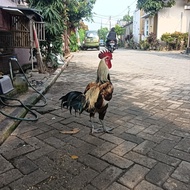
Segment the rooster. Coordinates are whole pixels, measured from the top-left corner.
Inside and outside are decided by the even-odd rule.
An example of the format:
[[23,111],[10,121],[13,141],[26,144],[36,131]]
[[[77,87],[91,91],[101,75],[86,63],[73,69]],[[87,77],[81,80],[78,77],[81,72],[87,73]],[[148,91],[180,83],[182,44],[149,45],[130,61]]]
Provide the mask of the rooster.
[[[72,109],[75,109],[75,115],[78,111],[80,115],[84,110],[90,114],[91,128],[91,133],[98,132],[105,132],[109,133],[112,129],[110,128],[106,128],[103,121],[108,107],[108,102],[112,99],[113,89],[114,89],[110,79],[109,69],[112,67],[111,61],[112,57],[112,53],[106,50],[100,52],[98,56],[101,59],[97,70],[97,77],[95,82],[92,82],[87,85],[84,91],[84,93],[77,91],[72,91],[68,93],[60,98],[61,102],[61,108],[65,107],[69,108],[71,114]],[[99,119],[101,123],[102,128],[95,129],[94,123],[94,119],[95,113],[99,113]]]

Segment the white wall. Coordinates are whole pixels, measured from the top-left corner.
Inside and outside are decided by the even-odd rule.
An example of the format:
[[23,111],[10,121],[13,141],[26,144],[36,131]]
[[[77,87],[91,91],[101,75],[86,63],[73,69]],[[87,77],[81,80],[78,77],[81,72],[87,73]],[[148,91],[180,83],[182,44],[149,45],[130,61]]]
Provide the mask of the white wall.
[[140,39],[140,35],[139,35],[141,31],[140,30],[140,10],[136,10],[133,15],[133,36],[134,42],[139,43]]
[[30,49],[28,48],[15,48],[14,51],[17,56],[18,61],[20,65],[27,64],[31,63],[31,60],[29,60],[30,56]]
[[0,0],[0,6],[4,6],[9,7],[7,6],[13,7],[17,7],[17,4],[19,6],[20,5],[25,5],[25,3],[23,4],[21,1],[19,5],[18,1],[19,2],[18,0],[11,1],[13,0]]
[[15,3],[10,0],[0,0],[0,6],[11,6],[15,7],[16,5],[16,3]]
[[157,38],[160,39],[161,35],[164,33],[169,32],[167,33],[172,33],[176,31],[181,32],[188,32],[188,24],[190,20],[190,10],[184,10],[185,1],[183,0],[176,0],[176,5],[170,8],[165,8],[159,11],[158,16],[158,23],[157,34]]

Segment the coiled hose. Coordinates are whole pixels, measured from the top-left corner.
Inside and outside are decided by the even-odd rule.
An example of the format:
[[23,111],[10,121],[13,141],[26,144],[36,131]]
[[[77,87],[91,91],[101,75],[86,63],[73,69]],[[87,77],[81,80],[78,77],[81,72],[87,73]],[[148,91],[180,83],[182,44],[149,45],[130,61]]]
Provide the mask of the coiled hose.
[[[33,87],[27,78],[22,68],[18,62],[19,61],[15,58],[10,58],[10,61],[15,61],[17,64],[20,70],[23,74],[29,86],[37,93],[41,96],[44,103],[41,105],[35,105],[25,104],[20,100],[15,98],[11,98],[5,95],[0,95],[0,101],[4,106],[13,107],[23,107],[26,111],[31,113],[34,117],[35,118],[22,118],[14,116],[9,115],[4,112],[0,110],[0,113],[9,118],[18,120],[23,121],[34,121],[38,120],[38,116],[33,110],[32,112],[32,107],[43,107],[47,105],[47,100],[45,96],[40,92]],[[19,102],[21,104],[15,105],[10,105],[5,103],[4,100],[4,99],[9,100],[11,100]]]

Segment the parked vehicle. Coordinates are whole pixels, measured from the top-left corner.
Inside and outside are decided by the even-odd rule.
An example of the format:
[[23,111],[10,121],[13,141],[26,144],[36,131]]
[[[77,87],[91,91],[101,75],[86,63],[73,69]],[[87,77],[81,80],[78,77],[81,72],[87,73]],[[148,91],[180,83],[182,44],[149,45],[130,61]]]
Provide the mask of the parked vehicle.
[[106,47],[112,54],[113,52],[116,48],[116,44],[114,40],[110,40],[107,44]]
[[82,49],[85,50],[89,49],[89,48],[93,49],[91,48],[97,48],[98,50],[100,49],[99,38],[97,31],[86,31],[85,38],[82,45]]
[[103,39],[100,39],[99,45],[102,47],[106,46],[105,45],[105,43]]

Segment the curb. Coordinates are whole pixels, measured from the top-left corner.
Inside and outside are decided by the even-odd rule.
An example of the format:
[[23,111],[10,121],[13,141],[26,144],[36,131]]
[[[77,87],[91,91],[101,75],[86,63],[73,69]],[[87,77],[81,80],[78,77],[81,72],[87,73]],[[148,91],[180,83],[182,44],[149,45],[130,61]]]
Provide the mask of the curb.
[[[1,122],[0,133],[0,145],[5,141],[16,128],[19,124],[21,121],[8,118],[6,118]],[[50,87],[54,84],[57,79],[65,69],[68,65],[70,61],[73,57],[75,55],[70,55],[65,61],[64,65],[56,70],[49,78],[45,83],[43,88],[40,91],[41,94],[45,94]],[[42,95],[34,93],[24,101],[25,104],[29,104],[32,105],[36,103],[40,100],[41,96]],[[21,118],[25,117],[28,112],[28,111],[23,108],[19,107],[17,107],[11,114],[15,113],[17,118],[18,117]]]

